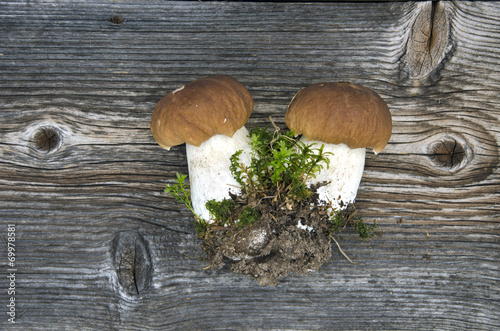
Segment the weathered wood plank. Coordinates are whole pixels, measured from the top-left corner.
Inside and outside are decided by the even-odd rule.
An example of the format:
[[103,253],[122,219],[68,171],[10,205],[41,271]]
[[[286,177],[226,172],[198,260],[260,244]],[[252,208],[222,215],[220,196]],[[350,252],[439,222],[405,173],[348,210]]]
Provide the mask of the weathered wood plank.
[[[16,325],[8,325],[5,307],[0,325],[16,329],[180,329],[477,329],[492,330],[500,324],[498,305],[500,298],[500,184],[498,143],[500,136],[500,7],[498,2],[441,2],[433,5],[424,2],[338,3],[263,3],[124,1],[2,1],[0,18],[0,219],[2,239],[7,237],[6,224],[16,223],[17,266],[16,289]],[[188,211],[161,192],[177,171],[187,173],[184,146],[160,150],[149,133],[149,120],[155,103],[168,91],[198,77],[220,73],[232,75],[246,85],[255,99],[255,109],[247,127],[266,124],[270,115],[283,128],[285,107],[299,89],[314,82],[343,80],[363,84],[377,91],[388,103],[394,119],[393,135],[387,148],[378,156],[368,153],[365,172],[358,195],[357,207],[366,220],[377,219],[380,234],[370,241],[361,241],[350,231],[336,236],[346,253],[359,264],[350,264],[339,252],[316,274],[288,276],[275,287],[261,287],[250,278],[208,269]],[[415,45],[432,39],[426,17],[433,17],[434,29],[445,23],[449,30],[431,50],[431,58]],[[415,70],[416,64],[430,63],[426,70]],[[7,267],[2,263],[0,272],[6,280]],[[2,302],[8,300],[3,289]]]

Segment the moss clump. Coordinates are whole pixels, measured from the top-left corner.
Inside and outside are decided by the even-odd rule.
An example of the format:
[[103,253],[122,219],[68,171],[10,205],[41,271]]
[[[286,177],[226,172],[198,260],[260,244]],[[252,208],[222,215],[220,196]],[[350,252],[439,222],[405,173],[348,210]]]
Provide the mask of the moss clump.
[[241,196],[251,201],[266,197],[273,197],[276,202],[283,202],[292,204],[310,197],[312,193],[306,184],[307,180],[316,175],[321,169],[329,164],[328,154],[323,151],[324,145],[317,147],[313,144],[305,144],[294,137],[293,131],[287,131],[282,135],[277,127],[273,130],[256,128],[250,131],[249,135],[251,140],[251,161],[249,166],[240,162],[241,151],[236,152],[231,158],[231,164],[230,169],[234,177],[241,187]]
[[250,225],[260,218],[260,214],[251,206],[241,206],[235,203],[235,201],[231,199],[225,199],[221,201],[210,200],[206,204],[207,209],[215,219],[211,226],[215,226],[230,227],[235,225],[239,228]]
[[252,224],[256,221],[260,219],[261,216],[259,212],[252,207],[250,206],[246,206],[248,207],[243,208],[241,212],[240,211],[239,219],[237,222],[237,226],[240,228],[251,225]]
[[362,239],[372,238],[375,234],[375,230],[377,226],[376,221],[371,225],[367,225],[361,217],[354,217],[356,212],[353,205],[349,205],[347,209],[338,212],[333,215],[329,220],[329,230],[331,235],[341,231],[348,226],[352,226]]
[[221,201],[211,200],[206,203],[206,207],[210,213],[214,216],[215,220],[215,224],[219,226],[228,226],[232,225],[235,211],[235,204],[233,200],[225,199]]

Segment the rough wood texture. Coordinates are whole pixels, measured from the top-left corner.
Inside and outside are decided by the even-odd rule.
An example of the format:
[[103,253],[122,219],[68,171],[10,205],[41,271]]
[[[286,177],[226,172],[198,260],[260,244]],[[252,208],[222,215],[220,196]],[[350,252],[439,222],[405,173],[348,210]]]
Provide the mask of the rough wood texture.
[[[31,1],[0,1],[0,234],[7,247],[8,224],[16,224],[15,325],[8,322],[7,248],[0,249],[0,328],[18,330],[52,329],[110,330],[339,329],[496,329],[500,324],[500,174],[499,169],[500,105],[500,2],[458,2],[307,3],[261,3],[132,1]],[[191,80],[210,74],[230,74],[247,86],[256,102],[248,127],[265,124],[269,115],[283,128],[285,107],[299,88],[321,81],[346,81],[371,87],[388,102],[395,125],[390,143],[380,155],[368,153],[365,172],[358,195],[358,209],[367,221],[376,219],[381,233],[370,241],[360,241],[350,230],[336,237],[343,249],[358,264],[351,264],[335,249],[334,259],[315,274],[287,276],[275,287],[262,287],[248,277],[207,269],[189,211],[161,192],[178,172],[187,173],[184,146],[167,151],[158,148],[149,131],[149,120],[155,104],[164,94]]]

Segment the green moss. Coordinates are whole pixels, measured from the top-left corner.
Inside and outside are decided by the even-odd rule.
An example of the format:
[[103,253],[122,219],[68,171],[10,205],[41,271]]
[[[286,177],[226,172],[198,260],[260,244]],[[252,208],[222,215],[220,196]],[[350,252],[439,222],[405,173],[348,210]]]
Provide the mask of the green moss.
[[216,221],[217,225],[224,226],[230,226],[233,222],[233,217],[235,206],[234,201],[229,199],[225,199],[221,201],[212,200],[208,201],[205,205],[207,209]]
[[259,219],[260,219],[261,215],[253,207],[247,206],[243,207],[239,206],[232,200],[228,199],[223,199],[225,200],[219,201],[211,200],[206,203],[206,207],[214,218],[214,224],[218,226],[230,227],[236,225],[239,229],[244,227],[252,224]]
[[340,213],[335,213],[330,219],[330,226],[329,230],[331,234],[339,232],[346,226],[346,218]]
[[247,166],[240,162],[241,151],[237,151],[231,158],[231,164],[230,169],[233,176],[242,188],[243,197],[275,196],[277,201],[284,201],[288,203],[307,199],[312,193],[306,185],[307,180],[316,175],[324,166],[328,167],[329,160],[322,146],[316,148],[314,144],[306,144],[295,138],[293,131],[288,131],[283,134],[276,127],[274,131],[267,129],[255,128],[248,133],[251,141],[251,164]]
[[244,208],[243,208],[240,213],[238,217],[239,219],[237,222],[237,226],[240,228],[251,225],[252,224],[256,221],[260,219],[261,216],[259,212],[254,209],[253,207],[248,206]]
[[373,221],[375,222],[371,225],[366,225],[361,217],[357,218],[354,225],[355,229],[362,239],[363,238],[370,238],[374,236],[375,234],[375,230],[377,226],[376,224],[376,220]]
[[193,209],[191,202],[191,198],[190,191],[185,181],[188,176],[177,173],[176,174],[175,184],[168,184],[164,190],[164,192],[169,194],[176,199],[176,201],[184,203],[188,209],[192,212],[196,219],[195,226],[196,230],[200,237],[204,237],[208,226],[208,223],[196,214]]
[[375,230],[377,226],[376,221],[371,225],[367,225],[361,217],[352,217],[350,216],[346,217],[342,212],[338,212],[333,215],[330,219],[330,229],[329,227],[330,235],[341,231],[349,225],[354,227],[355,231],[359,234],[360,237],[364,239],[373,237],[375,234]]

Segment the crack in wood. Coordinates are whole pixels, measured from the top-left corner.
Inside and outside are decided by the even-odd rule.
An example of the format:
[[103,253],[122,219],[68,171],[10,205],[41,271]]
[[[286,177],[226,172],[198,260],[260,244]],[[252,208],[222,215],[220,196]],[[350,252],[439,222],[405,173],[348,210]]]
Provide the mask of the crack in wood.
[[148,247],[145,241],[139,233],[131,231],[122,231],[117,233],[112,243],[113,255],[113,261],[119,284],[124,291],[130,295],[137,296],[147,290],[151,282],[152,272],[152,265]]
[[442,66],[443,61],[446,57],[447,53],[447,46],[449,43],[449,22],[447,14],[443,4],[439,1],[431,1],[422,4],[412,26],[406,45],[406,61],[409,68],[411,78],[413,79],[415,84],[420,85],[420,83],[430,78],[431,84],[439,79],[437,72]]
[[137,241],[137,239],[134,243],[134,260],[132,264],[132,272],[134,287],[137,295],[139,295],[140,292],[139,287],[139,277],[140,277],[138,268],[136,267],[138,266],[140,262],[138,259],[138,254],[137,247],[138,249]]
[[[437,2],[432,1],[431,7],[430,18],[430,27],[429,32],[427,49],[428,53],[431,53],[432,48],[436,41],[436,33],[434,33],[434,29],[436,28],[436,22],[434,21],[437,8]],[[432,56],[431,58],[431,65],[432,63]]]

